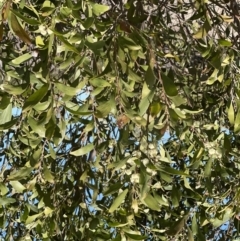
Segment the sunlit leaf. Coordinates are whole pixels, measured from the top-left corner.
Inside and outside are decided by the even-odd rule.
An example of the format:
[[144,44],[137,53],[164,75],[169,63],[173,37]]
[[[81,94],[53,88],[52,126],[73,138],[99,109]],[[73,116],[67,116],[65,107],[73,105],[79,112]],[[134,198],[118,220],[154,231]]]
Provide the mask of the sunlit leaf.
[[0,183],[0,187],[1,195],[4,196],[8,193],[8,188],[6,187],[7,186],[2,183]]
[[37,218],[42,216],[43,214],[44,213],[41,213],[37,214],[29,216],[28,217],[25,222],[27,224],[29,224],[35,221]]
[[16,202],[16,199],[8,197],[0,197],[0,205],[5,206]]
[[0,113],[1,113],[0,116],[0,125],[7,123],[7,122],[11,121],[12,115],[12,103],[11,103],[1,112]]
[[25,111],[28,107],[29,108],[35,105],[41,101],[47,93],[49,86],[50,85],[46,84],[44,85],[36,91],[26,100],[24,105],[23,108]]
[[92,10],[95,15],[98,16],[106,12],[110,9],[110,7],[106,5],[97,4],[93,4],[92,6]]
[[32,55],[28,53],[25,54],[20,56],[15,59],[12,60],[12,63],[17,65],[22,63],[32,58]]
[[228,118],[231,125],[234,125],[234,118],[235,120],[234,115],[234,111],[233,107],[232,102],[231,102],[228,109]]
[[147,194],[145,198],[143,199],[146,204],[149,208],[153,210],[160,211],[160,207],[157,201],[152,195],[148,194]]
[[23,167],[17,171],[12,172],[8,177],[8,180],[12,180],[14,181],[21,180],[27,177],[29,177],[30,173],[32,172],[33,168],[29,167]]
[[230,207],[226,209],[223,214],[222,218],[220,219],[217,218],[213,219],[210,220],[213,226],[216,228],[227,222],[234,214],[233,209]]
[[18,181],[11,181],[9,182],[14,189],[18,192],[21,193],[26,189],[25,186],[24,186]]
[[70,154],[76,156],[80,156],[84,155],[88,153],[94,149],[94,145],[93,144],[89,144],[77,150],[70,152]]
[[116,197],[108,211],[110,212],[108,213],[113,213],[121,204],[124,200],[128,192],[128,189],[126,189],[122,192]]

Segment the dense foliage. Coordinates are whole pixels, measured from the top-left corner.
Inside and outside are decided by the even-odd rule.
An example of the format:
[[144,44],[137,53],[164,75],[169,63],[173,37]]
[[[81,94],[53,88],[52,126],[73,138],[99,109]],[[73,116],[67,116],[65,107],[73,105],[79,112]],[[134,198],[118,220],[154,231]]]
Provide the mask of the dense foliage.
[[3,240],[152,240],[199,240],[239,240],[240,160],[239,156],[240,108],[240,60],[239,56],[240,8],[236,0],[131,0],[127,1],[109,0],[64,0],[60,1],[24,0],[0,0],[1,9],[0,26],[0,168],[0,233]]

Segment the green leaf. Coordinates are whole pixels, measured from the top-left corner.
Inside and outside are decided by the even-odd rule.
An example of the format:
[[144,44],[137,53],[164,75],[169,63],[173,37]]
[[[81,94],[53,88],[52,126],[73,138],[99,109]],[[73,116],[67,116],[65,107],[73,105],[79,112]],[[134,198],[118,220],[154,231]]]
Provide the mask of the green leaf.
[[204,38],[207,34],[207,31],[205,27],[201,27],[193,36],[193,38],[198,39]]
[[160,102],[155,102],[151,103],[151,104],[149,108],[149,111],[150,115],[154,117],[158,115],[161,110],[161,106]]
[[157,201],[151,194],[147,194],[145,198],[143,199],[144,203],[146,203],[147,206],[151,209],[156,211],[160,211],[160,207]]
[[198,226],[196,217],[196,213],[194,213],[192,220],[192,226],[191,224],[192,228],[192,232],[194,236],[195,235],[198,233]]
[[43,166],[43,171],[45,180],[51,183],[54,183],[54,177],[51,172],[45,164]]
[[27,206],[25,206],[24,210],[20,217],[20,221],[23,222],[25,222],[29,214],[29,210]]
[[4,206],[7,205],[11,204],[16,202],[17,201],[13,198],[7,197],[0,197],[0,205]]
[[63,44],[66,49],[75,53],[80,54],[78,49],[68,42],[63,36],[58,36],[60,35],[56,34],[56,31],[52,30],[57,36],[58,38]]
[[7,109],[7,107],[10,103],[11,98],[10,97],[9,95],[5,93],[6,94],[2,94],[0,91],[1,100],[0,98],[0,109],[4,110],[6,107]]
[[207,18],[203,25],[193,36],[193,38],[197,39],[201,39],[207,36],[208,31],[211,29],[211,24],[210,26],[209,21]]
[[158,195],[156,191],[153,191],[154,198],[156,199],[160,206],[163,206],[161,205],[165,206],[169,206],[168,200],[163,196],[165,195]]
[[48,98],[48,100],[44,102],[39,102],[38,104],[34,105],[34,107],[33,108],[37,111],[42,112],[46,110],[47,110],[51,103],[51,98]]
[[231,101],[228,109],[228,117],[229,121],[232,126],[234,125],[234,118],[235,120],[234,115],[234,111],[233,106]]
[[232,45],[233,44],[229,41],[224,39],[219,39],[218,41],[219,45],[227,47],[231,47]]
[[128,192],[128,189],[126,189],[118,195],[114,200],[109,210],[109,213],[113,213],[121,204],[125,198]]
[[115,113],[116,111],[116,103],[114,97],[115,96],[111,96],[111,99],[110,97],[109,101],[100,102],[95,113],[95,116],[99,118],[103,118],[107,116],[107,115],[111,113]]
[[67,107],[64,108],[72,114],[76,116],[88,116],[92,114],[92,112],[90,111],[85,112],[81,111],[75,111]]
[[173,223],[170,228],[167,232],[168,235],[172,236],[176,236],[183,228],[185,224],[186,220],[188,216],[184,216],[184,217]]
[[83,147],[82,147],[79,149],[75,151],[70,152],[71,155],[76,156],[81,156],[89,153],[94,149],[94,145],[92,143],[87,145]]
[[0,125],[2,125],[10,121],[11,121],[12,115],[12,105],[11,103],[5,108],[7,109],[5,109],[1,112],[0,113]]
[[47,139],[50,140],[53,136],[55,132],[55,130],[57,127],[55,118],[52,114],[52,117],[46,125],[46,130],[45,134]]
[[209,157],[209,161],[208,159],[207,163],[205,167],[204,174],[205,177],[209,177],[211,175],[212,167],[213,159]]
[[125,235],[131,239],[132,240],[145,240],[149,237],[146,236],[138,235],[139,234],[134,234],[126,232],[125,231]]
[[161,76],[163,84],[164,89],[167,95],[171,97],[174,96],[178,95],[178,92],[176,87],[174,83],[174,80],[163,73],[162,72]]
[[7,71],[7,75],[9,76],[17,79],[20,80],[22,79],[20,75],[15,71],[13,70],[9,70],[11,71]]
[[187,226],[188,232],[188,241],[194,241],[194,237],[192,232],[190,228]]
[[171,192],[171,196],[172,206],[175,207],[179,207],[179,203],[181,198],[181,194],[179,189],[174,185]]
[[89,80],[90,84],[94,86],[95,87],[101,87],[99,88],[107,87],[111,87],[111,84],[107,81],[103,79],[97,78],[93,78],[95,79],[91,79]]
[[86,19],[82,24],[85,29],[89,29],[93,24],[95,19],[93,18],[95,17],[90,17]]
[[157,168],[162,171],[173,175],[187,176],[190,177],[190,175],[182,171],[180,171],[170,167],[166,167],[162,168],[163,167],[158,167],[158,165],[156,165]]
[[7,179],[11,181],[12,180],[16,181],[17,180],[21,180],[27,177],[29,177],[31,172],[32,172],[33,168],[31,167],[24,167],[20,168],[20,169],[13,172],[9,175]]
[[107,196],[114,193],[119,191],[119,189],[124,185],[120,183],[116,183],[116,184],[111,185],[108,189],[103,192],[104,195]]
[[110,222],[109,225],[111,227],[123,227],[128,225],[128,223],[125,223],[121,224],[123,223],[114,222]]
[[88,170],[85,170],[81,176],[79,180],[83,182],[86,182],[88,177]]
[[97,228],[99,224],[99,219],[97,218],[96,218],[92,219],[92,221],[90,223],[89,228],[93,230]]
[[110,8],[109,6],[98,4],[93,4],[92,6],[92,10],[95,15],[98,16],[99,16],[104,13],[108,11]]
[[12,120],[1,125],[0,126],[0,130],[4,130],[9,129],[17,123],[18,119],[19,118],[16,118]]
[[210,219],[210,221],[215,228],[219,227],[225,223],[230,219],[231,219],[234,214],[233,209],[230,207],[228,207],[224,212],[224,213],[221,219],[216,218],[214,219]]
[[39,163],[41,159],[40,159],[42,152],[43,152],[42,147],[40,144],[37,149],[38,150],[35,150],[30,158],[30,163],[31,167],[36,167],[34,166],[38,167],[39,165]]
[[87,47],[93,51],[96,55],[101,55],[102,49],[105,45],[105,43],[106,42],[102,41],[93,42],[89,40],[88,42],[88,39],[85,43]]
[[154,95],[154,90],[151,90],[148,88],[146,83],[144,83],[142,91],[142,98],[139,104],[139,115],[142,116],[146,113],[153,99]]
[[55,85],[59,91],[60,91],[65,94],[69,96],[74,96],[78,94],[80,92],[81,88],[75,87],[71,87],[64,84],[58,83],[55,84]]
[[12,63],[18,65],[32,58],[32,55],[28,53],[24,54],[18,57],[17,58],[12,60]]
[[119,44],[123,49],[125,47],[129,49],[130,50],[141,50],[141,46],[135,43],[131,38],[119,36],[121,37],[118,38]]
[[26,225],[34,222],[37,218],[42,216],[43,214],[43,212],[41,212],[41,213],[30,216],[28,216],[28,219],[27,217],[25,224],[26,222]]
[[35,42],[38,47],[41,48],[45,46],[44,41],[41,36],[38,36],[35,38]]
[[186,104],[187,100],[181,96],[177,95],[177,96],[170,97],[171,99],[175,105],[177,107],[181,105],[182,105]]
[[7,194],[8,192],[8,188],[6,187],[7,186],[2,183],[0,183],[0,187],[1,195],[3,196]]
[[41,137],[45,137],[45,128],[44,123],[39,122],[34,119],[30,116],[29,115],[28,120],[29,126],[31,127],[33,131],[39,135]]
[[40,22],[37,20],[32,18],[28,18],[22,15],[22,14],[17,11],[13,9],[11,9],[11,12],[15,13],[13,14],[15,15],[21,19],[25,22],[31,25],[35,26],[40,25]]
[[18,193],[22,193],[26,188],[18,181],[11,181],[9,182],[10,184]]
[[183,111],[190,114],[198,114],[203,112],[203,109],[197,110],[181,109],[183,110],[181,111]]
[[119,161],[108,164],[107,168],[110,169],[114,168],[114,170],[117,170],[123,167],[126,163],[128,159],[129,158],[125,158],[120,160]]
[[23,110],[26,110],[30,108],[31,107],[32,107],[40,102],[44,97],[47,94],[49,86],[50,85],[46,84],[44,85],[39,89],[32,94],[25,102],[24,107],[23,105]]
[[28,86],[28,84],[23,84],[15,86],[13,85],[7,84],[3,84],[2,87],[3,90],[10,94],[16,95],[20,95],[25,92]]
[[188,189],[192,190],[192,189],[187,178],[185,177],[183,177],[184,182],[184,186]]
[[238,110],[234,123],[234,132],[237,133],[240,131],[240,108],[238,108]]
[[156,80],[153,70],[151,67],[152,66],[149,66],[145,74],[145,80],[149,89],[152,90],[150,89],[154,88]]
[[185,113],[181,110],[179,108],[175,108],[173,109],[178,116],[182,119],[185,119],[186,117]]

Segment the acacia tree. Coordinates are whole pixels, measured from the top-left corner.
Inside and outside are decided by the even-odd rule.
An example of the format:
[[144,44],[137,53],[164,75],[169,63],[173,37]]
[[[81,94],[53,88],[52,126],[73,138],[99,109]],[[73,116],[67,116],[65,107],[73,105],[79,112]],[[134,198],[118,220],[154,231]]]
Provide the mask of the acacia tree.
[[1,140],[0,225],[1,235],[4,240],[190,240],[238,240],[239,224],[239,170],[240,166],[239,151],[240,112],[239,69],[239,38],[240,26],[237,1],[216,0],[212,1],[163,0],[121,1],[112,0],[98,1],[70,1],[1,0],[1,23],[0,28],[1,50],[0,122]]

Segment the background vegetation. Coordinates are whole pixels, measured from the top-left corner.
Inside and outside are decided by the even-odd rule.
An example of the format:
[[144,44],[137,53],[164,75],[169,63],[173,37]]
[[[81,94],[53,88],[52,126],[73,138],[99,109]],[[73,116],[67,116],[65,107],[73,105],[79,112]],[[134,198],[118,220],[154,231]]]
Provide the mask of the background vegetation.
[[240,160],[239,156],[240,108],[239,56],[240,44],[239,36],[240,30],[238,1],[232,0],[137,0],[121,1],[113,0],[99,1],[81,0],[71,1],[1,0],[0,49],[0,166],[0,233],[3,240],[147,240],[151,241],[164,240],[239,240],[239,217],[240,183],[239,178]]

